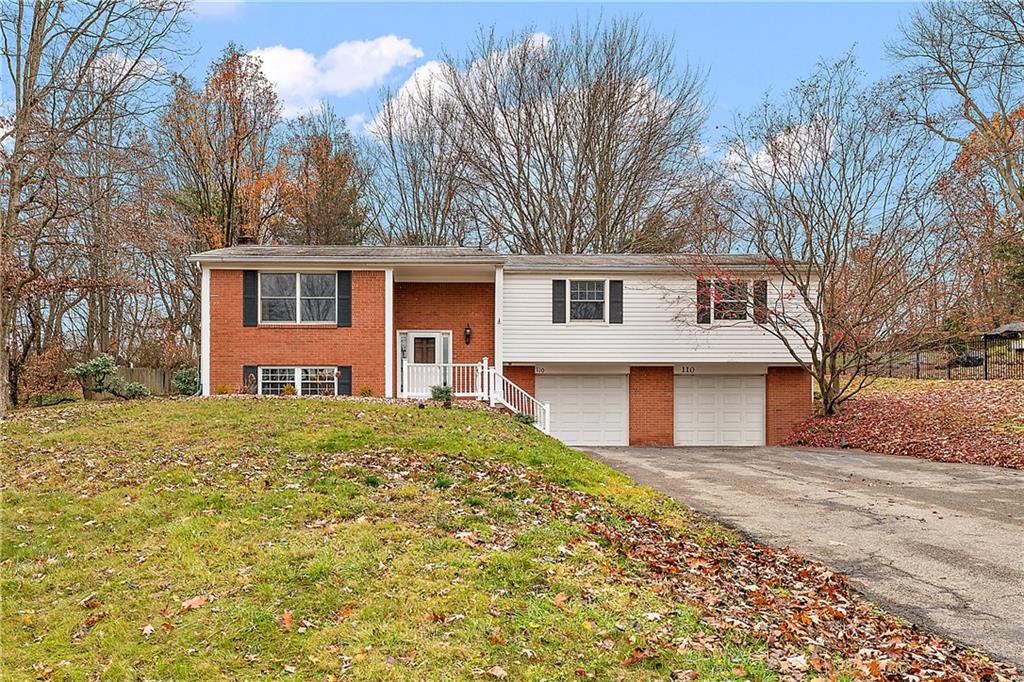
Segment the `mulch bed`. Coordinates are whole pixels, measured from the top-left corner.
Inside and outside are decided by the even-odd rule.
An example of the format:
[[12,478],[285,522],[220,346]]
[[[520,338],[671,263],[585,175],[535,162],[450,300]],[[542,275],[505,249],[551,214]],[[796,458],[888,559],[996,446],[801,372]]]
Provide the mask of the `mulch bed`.
[[815,416],[793,431],[786,444],[817,447],[851,447],[879,453],[912,456],[940,461],[991,465],[1024,469],[1024,381],[1009,380],[987,381],[906,381],[886,382],[843,404],[840,415],[833,417]]

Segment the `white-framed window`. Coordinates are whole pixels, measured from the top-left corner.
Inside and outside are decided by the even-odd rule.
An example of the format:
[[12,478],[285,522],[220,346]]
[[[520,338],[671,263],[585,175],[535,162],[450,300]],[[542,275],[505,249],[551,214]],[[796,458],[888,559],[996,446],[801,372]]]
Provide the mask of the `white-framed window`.
[[572,321],[597,321],[602,322],[606,320],[607,305],[606,280],[569,280],[568,319]]
[[713,307],[715,320],[722,320],[735,321],[747,319],[748,299],[748,282],[740,280],[715,280],[714,285]]
[[300,395],[305,396],[328,395],[336,395],[337,385],[334,367],[259,367],[258,393],[262,395]]
[[261,272],[259,277],[260,315],[260,323],[304,323],[313,324],[336,323],[337,301],[336,295],[337,279],[336,273],[292,273]]

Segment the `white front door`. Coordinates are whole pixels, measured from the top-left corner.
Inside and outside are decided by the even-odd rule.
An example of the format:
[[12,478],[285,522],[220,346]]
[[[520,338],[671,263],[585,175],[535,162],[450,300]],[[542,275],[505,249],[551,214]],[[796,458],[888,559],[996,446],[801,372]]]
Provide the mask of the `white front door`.
[[407,332],[405,342],[402,346],[408,365],[408,376],[404,377],[407,394],[416,397],[430,396],[430,387],[449,383],[448,368],[445,366],[450,345],[448,335],[442,332]]
[[676,445],[708,445],[759,446],[765,443],[765,377],[761,375],[677,375],[675,379],[674,412],[674,441]]
[[564,375],[543,374],[536,376],[536,396],[539,401],[550,403],[551,434],[569,445],[628,445],[628,376],[588,374]]

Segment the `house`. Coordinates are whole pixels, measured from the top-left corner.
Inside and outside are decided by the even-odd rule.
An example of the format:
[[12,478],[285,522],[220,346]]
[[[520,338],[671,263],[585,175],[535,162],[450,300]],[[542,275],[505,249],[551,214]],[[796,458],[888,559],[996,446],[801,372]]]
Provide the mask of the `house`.
[[703,275],[708,265],[655,255],[582,255],[514,256],[477,248],[324,246],[310,247],[244,245],[192,255],[202,272],[201,377],[204,395],[237,392],[367,395],[394,397],[428,397],[431,385],[450,384],[456,395],[486,400],[532,416],[540,427],[572,445],[776,445],[811,412],[811,379],[781,342],[751,319],[758,305],[778,305],[786,288],[761,256],[717,256],[710,263],[717,275]]

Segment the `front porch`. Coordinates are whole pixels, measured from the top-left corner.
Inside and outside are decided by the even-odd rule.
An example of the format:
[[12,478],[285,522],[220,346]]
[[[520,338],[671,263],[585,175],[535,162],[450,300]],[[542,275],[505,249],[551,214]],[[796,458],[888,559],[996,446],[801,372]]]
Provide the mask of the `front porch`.
[[425,362],[430,356],[424,354],[417,356],[414,351],[412,362],[407,355],[401,362],[398,385],[400,398],[430,398],[433,386],[452,386],[454,397],[488,402],[492,406],[500,406],[514,413],[527,415],[535,426],[545,433],[550,433],[550,404],[540,402],[502,374],[499,369],[490,365],[487,356],[478,363]]

